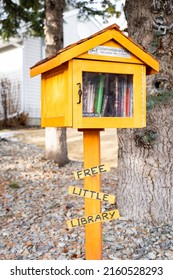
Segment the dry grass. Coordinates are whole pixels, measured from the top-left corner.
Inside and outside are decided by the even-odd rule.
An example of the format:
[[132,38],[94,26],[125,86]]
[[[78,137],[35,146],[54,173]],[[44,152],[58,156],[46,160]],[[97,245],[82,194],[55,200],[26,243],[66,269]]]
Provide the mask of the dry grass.
[[[117,165],[117,152],[118,148],[117,141],[117,137],[116,130],[114,129],[105,129],[107,130],[101,132],[101,159],[102,163],[109,163],[112,167],[116,167]],[[83,159],[83,136],[82,132],[78,132],[76,129],[72,129],[68,128],[67,131],[67,136],[68,150],[69,158],[72,160],[78,160],[82,161]],[[45,138],[45,133],[44,129],[41,129],[32,128],[28,129],[24,129],[18,130],[14,137],[25,143],[35,144],[36,145],[42,148],[44,148]]]

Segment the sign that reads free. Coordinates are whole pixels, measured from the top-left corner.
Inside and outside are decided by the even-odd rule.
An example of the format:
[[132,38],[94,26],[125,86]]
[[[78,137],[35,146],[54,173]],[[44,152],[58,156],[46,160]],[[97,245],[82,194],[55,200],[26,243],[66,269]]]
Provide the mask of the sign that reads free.
[[76,218],[71,220],[68,220],[67,223],[68,228],[72,228],[80,226],[84,226],[88,224],[91,224],[99,222],[104,222],[104,221],[116,219],[120,217],[119,212],[117,209],[115,210],[113,210],[101,213],[94,215],[85,216],[80,218]]
[[110,170],[110,166],[107,164],[100,164],[102,165],[92,167],[90,168],[85,169],[75,172],[74,173],[75,179],[78,180],[86,178],[84,177],[94,176],[98,174],[105,173],[105,172],[109,172]]
[[113,204],[115,203],[115,199],[116,199],[114,195],[107,194],[102,192],[98,192],[90,190],[84,189],[77,187],[73,186],[69,186],[68,193],[69,194],[79,196],[81,197],[94,199],[107,202]]

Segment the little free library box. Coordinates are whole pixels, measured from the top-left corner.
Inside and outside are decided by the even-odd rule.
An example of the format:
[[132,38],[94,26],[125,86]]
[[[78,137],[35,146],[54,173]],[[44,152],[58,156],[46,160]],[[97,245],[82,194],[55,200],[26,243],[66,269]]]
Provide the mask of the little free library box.
[[128,37],[122,33],[116,23],[89,37],[79,41],[61,50],[55,55],[39,62],[30,69],[31,76],[42,75],[41,119],[41,123],[42,127],[69,127],[82,129],[103,128],[138,128],[146,126],[146,75],[154,74],[159,71],[159,62]]
[[101,173],[105,170],[100,163],[100,130],[107,128],[140,128],[146,126],[146,75],[154,74],[159,71],[159,63],[153,57],[120,31],[118,26],[114,24],[93,35],[67,47],[61,50],[55,55],[39,62],[31,68],[31,76],[41,74],[42,85],[41,108],[41,123],[42,127],[67,127],[76,128],[83,131],[84,157],[84,171],[77,172],[77,180],[84,177],[84,188],[71,187],[69,193],[78,196],[84,197],[85,217],[74,219],[68,222],[68,226],[73,227],[85,225],[85,234],[86,260],[97,260],[102,258],[102,222],[120,217],[117,209],[107,212],[101,212],[101,201],[110,203],[115,201],[114,197],[101,192]]

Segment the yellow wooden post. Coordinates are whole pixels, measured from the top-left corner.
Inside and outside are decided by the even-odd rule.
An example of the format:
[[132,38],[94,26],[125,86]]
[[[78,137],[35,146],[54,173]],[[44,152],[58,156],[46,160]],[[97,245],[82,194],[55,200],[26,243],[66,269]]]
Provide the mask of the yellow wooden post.
[[[84,153],[84,168],[89,168],[93,166],[97,166],[100,165],[100,129],[87,129],[83,131]],[[86,260],[102,260],[102,223],[96,223],[94,224],[90,224],[85,226],[85,238]],[[84,188],[89,190],[93,190],[99,192],[101,191],[101,175],[97,173],[97,175],[84,178]],[[84,203],[85,207],[85,216],[90,215],[97,214],[101,212],[101,201],[86,198]]]

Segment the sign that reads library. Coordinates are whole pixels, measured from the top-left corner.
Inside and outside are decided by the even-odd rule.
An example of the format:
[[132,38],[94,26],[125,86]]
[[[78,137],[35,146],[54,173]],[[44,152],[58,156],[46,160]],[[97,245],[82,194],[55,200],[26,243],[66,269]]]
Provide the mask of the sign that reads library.
[[101,213],[94,215],[85,216],[83,217],[70,220],[67,221],[67,224],[68,228],[72,228],[80,226],[84,226],[88,224],[99,223],[97,222],[102,222],[119,218],[120,217],[119,212],[117,209],[115,210],[113,210]]
[[85,169],[75,172],[74,173],[75,179],[78,180],[82,179],[86,177],[92,176],[102,173],[109,172],[110,170],[110,165],[106,164],[101,164],[103,165],[96,166],[89,168]]
[[94,199],[106,202],[113,204],[115,203],[115,199],[116,199],[114,195],[107,194],[102,192],[98,192],[90,190],[84,189],[74,186],[69,186],[68,193],[69,194],[82,197],[87,198],[89,198]]
[[117,57],[130,58],[131,56],[130,52],[129,52],[126,50],[122,48],[119,48],[107,46],[98,46],[88,51],[89,54],[105,56],[112,56]]

